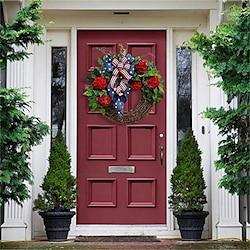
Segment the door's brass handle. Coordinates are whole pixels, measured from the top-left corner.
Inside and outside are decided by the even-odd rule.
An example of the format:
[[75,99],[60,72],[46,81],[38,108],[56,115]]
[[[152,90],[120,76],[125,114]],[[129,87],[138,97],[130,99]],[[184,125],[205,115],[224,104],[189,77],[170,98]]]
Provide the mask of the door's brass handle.
[[163,163],[164,152],[163,149],[164,151],[164,146],[162,145],[160,145],[160,163],[162,167]]

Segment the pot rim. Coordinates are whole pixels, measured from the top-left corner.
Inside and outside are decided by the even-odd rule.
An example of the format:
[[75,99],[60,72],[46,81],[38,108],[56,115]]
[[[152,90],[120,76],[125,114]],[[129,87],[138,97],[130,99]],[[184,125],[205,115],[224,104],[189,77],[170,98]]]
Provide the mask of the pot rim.
[[74,216],[76,214],[75,211],[43,211],[39,212],[39,215],[43,217],[46,216]]
[[192,210],[188,211],[183,211],[180,213],[174,212],[174,214],[173,212],[174,216],[178,217],[183,216],[193,216],[191,215],[198,216],[206,216],[206,218],[209,214],[209,212],[207,211],[203,211]]

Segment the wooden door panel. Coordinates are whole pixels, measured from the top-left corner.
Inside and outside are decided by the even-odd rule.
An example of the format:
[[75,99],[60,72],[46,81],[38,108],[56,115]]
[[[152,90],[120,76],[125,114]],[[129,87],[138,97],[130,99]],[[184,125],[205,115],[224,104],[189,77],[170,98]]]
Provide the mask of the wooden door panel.
[[[98,113],[89,110],[87,98],[82,95],[86,85],[86,76],[89,68],[98,64],[96,62],[104,50],[112,50],[116,54],[120,43],[130,51],[135,57],[139,55],[148,60],[154,60],[165,81],[166,62],[165,58],[166,48],[166,31],[78,31],[78,37],[78,102],[77,179],[78,184],[77,219],[77,224],[161,224],[166,223],[166,160],[164,155],[162,166],[159,156],[159,148],[161,144],[165,151],[166,119],[166,112],[165,99],[154,107],[150,113],[141,121],[135,124],[119,125],[114,124]],[[109,166],[132,166],[136,169],[134,173],[109,173]],[[130,94],[126,107],[127,110],[132,109],[138,102],[141,95],[139,91],[135,91]],[[159,133],[163,133],[165,138],[159,138]]]
[[108,125],[87,125],[87,129],[88,129],[87,133],[88,137],[87,145],[88,151],[88,160],[111,160],[116,159],[117,150],[116,135],[116,126]]
[[128,191],[127,189],[128,195],[127,193],[128,201],[128,207],[138,207],[142,208],[142,207],[146,208],[151,207],[156,207],[156,179],[154,178],[129,178],[127,179],[127,183]]
[[97,61],[97,59],[103,55],[102,51],[116,52],[117,48],[117,47],[116,43],[88,43],[87,46],[87,53],[86,57],[88,60],[88,68],[96,66],[98,66]]
[[129,43],[128,46],[128,52],[132,54],[134,55],[132,56],[141,56],[143,60],[144,59],[150,61],[151,61],[157,65],[157,60],[156,47],[156,43]]
[[155,149],[156,132],[155,134],[156,126],[154,125],[147,125],[142,124],[138,125],[128,125],[127,128],[127,159],[130,160],[143,160],[145,161],[150,160],[154,160],[156,159],[155,155],[156,147]]
[[88,202],[87,206],[90,207],[116,207],[116,199],[117,195],[116,194],[117,190],[116,179],[114,178],[87,178],[88,186],[87,192],[88,196]]

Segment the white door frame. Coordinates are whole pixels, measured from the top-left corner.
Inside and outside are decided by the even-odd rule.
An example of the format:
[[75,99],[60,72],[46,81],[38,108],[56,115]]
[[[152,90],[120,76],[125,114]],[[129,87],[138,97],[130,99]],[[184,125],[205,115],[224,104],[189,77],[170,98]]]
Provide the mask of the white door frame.
[[[172,212],[169,207],[168,197],[171,191],[170,188],[170,179],[175,163],[177,146],[176,137],[177,132],[176,129],[176,86],[175,67],[173,63],[175,60],[175,51],[174,53],[175,46],[173,43],[173,28],[158,28],[124,28],[120,29],[114,28],[71,28],[71,56],[73,59],[74,70],[71,70],[71,81],[71,89],[70,96],[66,98],[71,101],[66,102],[71,106],[69,109],[74,111],[74,116],[71,112],[71,119],[68,119],[68,130],[71,139],[67,138],[68,140],[72,140],[72,138],[76,138],[72,145],[69,141],[69,149],[71,153],[77,152],[77,126],[74,124],[77,124],[77,105],[75,100],[72,104],[73,99],[74,101],[77,85],[77,64],[76,60],[78,55],[77,50],[77,32],[81,30],[162,30],[166,31],[166,87],[166,121],[166,153],[167,158],[166,167],[167,167],[166,172],[166,224],[160,224],[130,225],[94,224],[85,224],[81,225],[76,223],[76,217],[73,218],[70,236],[83,235],[154,235],[172,238],[180,238],[179,230],[176,229],[174,217]],[[77,168],[77,160],[72,158],[72,171],[76,176]],[[193,76],[194,80],[197,77]]]

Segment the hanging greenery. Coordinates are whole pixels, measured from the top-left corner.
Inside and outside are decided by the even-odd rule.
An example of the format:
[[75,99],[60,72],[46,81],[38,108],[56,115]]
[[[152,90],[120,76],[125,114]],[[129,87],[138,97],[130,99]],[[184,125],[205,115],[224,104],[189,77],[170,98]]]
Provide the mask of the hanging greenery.
[[221,79],[215,85],[222,89],[226,95],[227,99],[228,107],[210,108],[204,113],[206,117],[212,120],[219,127],[219,134],[223,137],[219,144],[218,154],[220,158],[216,163],[216,169],[224,171],[224,175],[220,181],[220,186],[225,188],[231,193],[241,195],[246,194],[250,194],[250,98],[250,7],[245,6],[245,8],[235,6],[231,8],[227,16],[227,22],[219,25],[214,32],[207,36],[202,33],[196,33],[187,44],[192,50],[198,52],[204,60],[206,65],[210,70],[214,77]]

